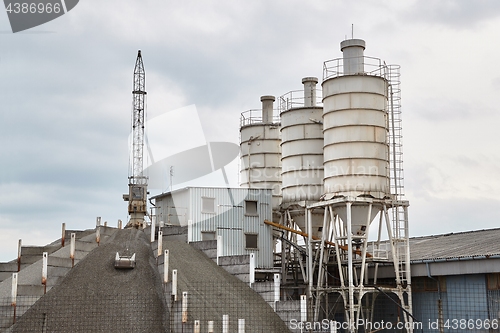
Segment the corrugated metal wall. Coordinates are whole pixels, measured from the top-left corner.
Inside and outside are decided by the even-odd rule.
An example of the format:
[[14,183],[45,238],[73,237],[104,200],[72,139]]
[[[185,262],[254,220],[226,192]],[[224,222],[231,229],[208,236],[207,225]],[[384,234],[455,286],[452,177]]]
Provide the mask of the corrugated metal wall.
[[[422,329],[417,332],[428,333],[439,332],[438,320],[439,316],[438,300],[440,295],[442,302],[442,308],[443,328],[445,332],[462,332],[467,333],[492,332],[498,332],[498,306],[494,307],[498,302],[499,290],[489,290],[487,284],[487,279],[485,274],[468,274],[439,277],[447,282],[441,285],[441,292],[439,296],[437,290],[427,291],[422,289],[413,291],[412,295],[413,299],[413,314],[422,325]],[[423,277],[417,277],[412,281],[416,287],[423,280],[429,278]]]
[[173,192],[172,195],[167,195],[155,198],[155,200],[157,219],[158,223],[163,220],[166,224],[173,225],[187,226],[190,217],[189,212],[189,188],[185,188]]
[[[190,188],[191,211],[192,223],[190,229],[190,241],[202,241],[202,232],[210,231],[223,236],[223,255],[239,255],[255,253],[257,267],[268,268],[273,266],[272,256],[273,250],[272,231],[270,227],[264,224],[265,219],[272,220],[272,190],[237,188]],[[245,233],[258,234],[258,249],[245,249]],[[215,213],[207,213],[202,211],[202,198],[215,198]],[[245,212],[245,200],[257,201],[257,215],[250,215]]]
[[[213,232],[223,237],[223,255],[243,255],[254,253],[256,257],[256,266],[260,268],[273,268],[273,248],[272,229],[262,221],[272,219],[272,190],[268,189],[226,188],[191,187],[174,192],[173,200],[169,195],[156,199],[158,219],[176,225],[187,226],[190,219],[188,241],[202,241],[202,232]],[[257,249],[246,249],[245,234],[257,234]],[[245,201],[257,201],[257,214],[248,214],[245,210]],[[213,210],[202,209],[204,198],[214,202]]]

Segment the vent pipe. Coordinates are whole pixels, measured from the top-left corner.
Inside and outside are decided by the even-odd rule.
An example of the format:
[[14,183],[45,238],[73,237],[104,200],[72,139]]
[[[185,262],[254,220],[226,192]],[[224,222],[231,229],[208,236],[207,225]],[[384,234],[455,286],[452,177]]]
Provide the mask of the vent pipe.
[[341,50],[343,53],[343,59],[344,75],[364,74],[364,59],[365,41],[360,39],[348,39],[341,42]]
[[267,95],[261,97],[262,107],[262,122],[265,123],[272,123],[273,121],[273,105],[275,100],[275,96],[267,96]]
[[314,107],[316,104],[316,85],[318,82],[318,78],[314,77],[306,77],[302,79],[302,82],[304,86],[304,107]]

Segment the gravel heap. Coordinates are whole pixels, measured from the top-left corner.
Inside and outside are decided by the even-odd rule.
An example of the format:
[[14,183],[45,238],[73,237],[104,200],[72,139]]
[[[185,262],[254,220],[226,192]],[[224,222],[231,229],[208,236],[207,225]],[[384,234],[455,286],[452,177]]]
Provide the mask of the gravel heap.
[[222,315],[228,315],[230,323],[229,332],[238,332],[238,319],[245,319],[245,333],[269,333],[290,332],[282,320],[262,297],[251,289],[248,285],[227,272],[218,266],[202,252],[188,244],[180,241],[171,241],[165,240],[162,245],[169,250],[169,270],[178,269],[178,287],[179,301],[182,297],[182,292],[188,292],[188,322],[182,327],[180,314],[180,302],[173,304],[171,309],[173,328],[176,332],[189,332],[195,320],[200,320],[201,332],[207,332],[207,321],[214,321],[215,332],[222,332]]
[[[161,282],[148,238],[143,231],[132,229],[119,230],[106,242],[91,252],[71,270],[61,284],[53,288],[22,316],[13,328],[12,332],[104,332],[108,333],[139,332],[150,333],[167,331],[169,315],[166,309]],[[117,251],[121,254],[136,254],[136,268],[128,270],[118,270],[114,268],[114,259]]]

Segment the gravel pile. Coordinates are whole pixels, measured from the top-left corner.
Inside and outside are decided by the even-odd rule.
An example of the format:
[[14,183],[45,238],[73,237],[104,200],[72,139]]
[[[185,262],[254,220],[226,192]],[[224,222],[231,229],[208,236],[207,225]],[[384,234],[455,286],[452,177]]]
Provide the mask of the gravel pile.
[[[165,306],[161,281],[147,236],[141,230],[127,229],[117,231],[108,241],[97,248],[70,271],[62,283],[51,290],[23,315],[13,328],[13,332],[95,332],[118,333],[127,332],[162,333],[167,331],[169,315]],[[117,251],[121,254],[136,253],[136,268],[129,270],[118,270],[114,268],[114,259]]]
[[[210,259],[202,252],[183,242],[165,240],[162,245],[169,250],[170,261],[169,265],[170,273],[172,269],[178,269],[178,294],[182,295],[183,291],[188,291],[188,321],[185,325],[184,332],[191,328],[194,320],[200,320],[201,332],[207,332],[206,326],[208,321],[214,321],[215,332],[222,332],[222,315],[228,315],[230,319],[229,332],[237,332],[238,319],[245,319],[245,333],[252,333],[256,332],[269,333],[290,332],[282,320],[264,300],[246,284],[216,265],[214,261]],[[177,315],[180,311],[179,301],[177,305],[171,305],[172,323],[175,323],[175,331],[181,332],[182,325],[178,325],[181,317]]]

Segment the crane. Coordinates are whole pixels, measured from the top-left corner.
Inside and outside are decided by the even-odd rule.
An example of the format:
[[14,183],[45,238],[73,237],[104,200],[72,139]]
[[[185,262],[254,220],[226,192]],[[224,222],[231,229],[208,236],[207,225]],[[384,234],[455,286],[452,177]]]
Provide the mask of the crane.
[[132,125],[132,137],[129,176],[129,193],[123,195],[123,199],[128,202],[128,207],[129,221],[126,226],[128,228],[142,228],[144,225],[144,218],[147,214],[147,193],[148,179],[144,174],[143,153],[145,130],[145,99],[146,95],[145,86],[145,72],[141,52],[139,49],[134,69],[133,96]]

